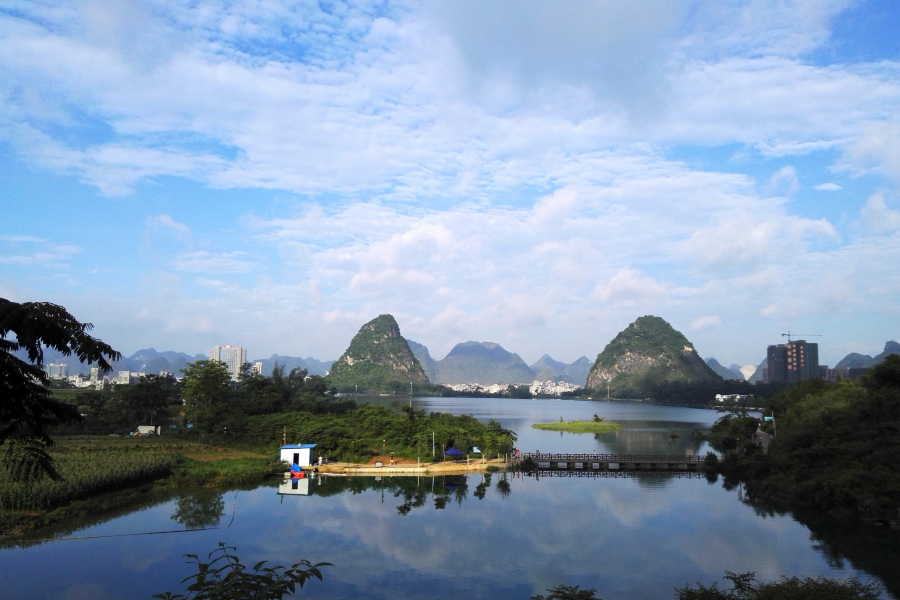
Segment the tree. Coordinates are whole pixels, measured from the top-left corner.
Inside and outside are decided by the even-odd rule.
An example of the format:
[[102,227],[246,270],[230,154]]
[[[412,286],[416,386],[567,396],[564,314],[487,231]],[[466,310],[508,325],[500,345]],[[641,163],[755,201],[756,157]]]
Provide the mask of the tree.
[[222,417],[230,389],[231,377],[224,363],[216,361],[201,360],[188,364],[188,369],[182,369],[184,376],[182,381],[186,415],[195,425],[203,428],[211,432]]
[[[49,387],[50,381],[43,369],[43,347],[53,348],[67,356],[74,354],[82,362],[96,363],[104,372],[112,369],[109,361],[121,359],[121,354],[87,333],[94,327],[89,323],[81,323],[61,306],[49,303],[37,302],[18,303],[0,297],[0,445],[10,442],[3,463],[14,480],[24,481],[38,479],[45,475],[58,478],[46,449],[55,445],[49,431],[55,424],[78,422],[81,418],[76,407],[53,399]],[[12,352],[24,350],[31,363],[16,357]]]

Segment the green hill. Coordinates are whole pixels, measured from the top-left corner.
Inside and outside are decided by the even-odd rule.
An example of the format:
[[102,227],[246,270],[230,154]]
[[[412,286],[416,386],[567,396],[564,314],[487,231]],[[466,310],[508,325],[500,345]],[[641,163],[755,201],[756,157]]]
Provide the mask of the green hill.
[[332,366],[329,377],[331,384],[340,391],[378,392],[404,389],[403,384],[408,386],[410,382],[419,383],[428,383],[429,381],[421,365],[412,352],[406,340],[401,336],[398,324],[392,315],[384,314],[363,325],[345,352]]
[[636,398],[649,397],[652,385],[666,381],[702,382],[723,380],[698,355],[690,341],[663,319],[655,316],[645,316],[639,318],[616,336],[598,356],[588,376],[587,387],[606,392],[607,385],[612,396],[623,398]]
[[438,370],[438,379],[436,383],[449,384],[476,383],[483,385],[500,384],[530,384],[534,379],[534,373],[518,354],[508,352],[497,343],[468,341],[464,343],[457,344],[445,358],[437,362]]

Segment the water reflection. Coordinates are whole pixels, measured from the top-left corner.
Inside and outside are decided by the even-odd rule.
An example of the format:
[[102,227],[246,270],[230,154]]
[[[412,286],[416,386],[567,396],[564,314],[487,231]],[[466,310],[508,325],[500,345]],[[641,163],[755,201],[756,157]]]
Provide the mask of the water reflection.
[[201,489],[179,497],[176,503],[176,509],[171,519],[183,525],[187,529],[193,529],[208,528],[217,526],[224,515],[224,509],[225,505],[222,494],[218,493],[214,490]]

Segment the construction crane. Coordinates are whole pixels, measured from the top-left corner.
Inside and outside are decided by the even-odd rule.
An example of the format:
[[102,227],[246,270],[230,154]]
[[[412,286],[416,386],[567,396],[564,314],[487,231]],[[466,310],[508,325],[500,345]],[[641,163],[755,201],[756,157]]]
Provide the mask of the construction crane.
[[810,334],[794,333],[789,331],[786,333],[781,333],[782,337],[787,337],[790,344],[792,337],[822,337],[822,334]]

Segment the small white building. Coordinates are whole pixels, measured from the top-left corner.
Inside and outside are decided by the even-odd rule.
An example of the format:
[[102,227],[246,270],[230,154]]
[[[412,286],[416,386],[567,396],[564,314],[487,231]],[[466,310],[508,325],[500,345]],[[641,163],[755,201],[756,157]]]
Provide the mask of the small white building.
[[280,459],[290,465],[297,464],[302,467],[311,466],[312,462],[312,453],[317,444],[287,444],[280,448]]

